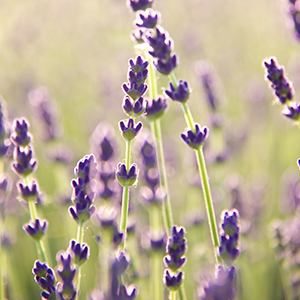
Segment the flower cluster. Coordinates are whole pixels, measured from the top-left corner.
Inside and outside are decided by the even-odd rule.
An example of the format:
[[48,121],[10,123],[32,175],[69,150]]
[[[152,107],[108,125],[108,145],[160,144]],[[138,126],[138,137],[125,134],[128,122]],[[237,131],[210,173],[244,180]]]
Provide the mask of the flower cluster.
[[74,170],[74,173],[77,178],[72,180],[73,192],[72,200],[75,206],[71,206],[69,209],[69,212],[73,219],[78,223],[83,223],[89,219],[96,209],[93,205],[94,196],[93,187],[93,180],[97,173],[97,169],[96,168],[97,164],[95,160],[94,155],[85,155],[77,164]]
[[201,128],[199,124],[196,124],[195,127],[195,131],[189,130],[188,129],[186,133],[182,133],[181,136],[184,141],[185,142],[193,149],[197,150],[198,149],[202,146],[205,140],[206,139],[207,139],[209,131],[207,127],[205,127],[205,126]]
[[300,104],[296,102],[292,101],[294,94],[293,84],[286,76],[284,67],[280,66],[277,61],[276,57],[271,57],[263,62],[266,69],[266,77],[271,83],[270,87],[274,91],[275,95],[284,107],[282,114],[286,117],[299,123],[300,117]]
[[222,212],[222,217],[221,215],[222,222],[220,226],[220,234],[221,244],[219,248],[219,254],[227,264],[231,265],[234,260],[236,259],[240,252],[238,243],[239,239],[239,233],[240,229],[239,224],[239,213],[235,208],[230,211],[226,210]]
[[167,288],[172,291],[175,291],[179,289],[181,285],[184,278],[184,273],[180,270],[186,262],[186,257],[184,256],[187,250],[187,242],[185,236],[184,238],[185,232],[185,228],[181,227],[173,226],[171,231],[171,235],[168,240],[166,248],[167,253],[164,258],[164,263],[166,268],[164,272],[164,282]]

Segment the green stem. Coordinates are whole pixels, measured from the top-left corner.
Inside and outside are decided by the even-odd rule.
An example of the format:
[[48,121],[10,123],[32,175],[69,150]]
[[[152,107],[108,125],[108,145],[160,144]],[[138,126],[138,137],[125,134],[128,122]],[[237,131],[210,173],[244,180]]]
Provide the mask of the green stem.
[[182,103],[182,107],[185,119],[188,126],[192,131],[195,131],[195,123],[193,119],[192,115],[187,103]]
[[169,291],[169,300],[176,300],[176,295],[177,291]]
[[[77,268],[77,290],[76,299],[78,300],[79,298],[80,293],[81,275],[81,266],[78,265]],[[77,232],[77,241],[81,246],[83,242],[83,223],[81,222],[79,222]]]
[[35,221],[37,218],[37,213],[36,206],[34,202],[35,201],[30,201],[29,203],[28,201],[29,209],[30,217],[33,223],[34,221],[35,223]]
[[151,121],[150,126],[151,124],[151,130],[153,134],[154,138],[155,146],[156,148],[157,162],[160,178],[160,184],[166,194],[166,198],[162,203],[163,217],[166,231],[168,235],[170,234],[173,223],[174,225],[173,219],[169,191],[168,187],[166,171],[162,140],[160,121],[158,118],[157,120]]
[[211,237],[214,248],[216,262],[219,263],[221,262],[221,258],[219,256],[217,252],[217,248],[219,247],[219,237],[217,225],[212,198],[210,188],[208,176],[202,147],[196,151],[197,162],[201,179],[203,194],[205,202],[206,210],[208,218],[209,225]]
[[179,297],[180,300],[186,300],[186,296],[184,287],[183,282],[178,291]]
[[149,62],[149,74],[148,78],[149,88],[149,97],[152,99],[156,99],[157,97],[157,79],[155,71],[153,64],[153,62],[150,57]]

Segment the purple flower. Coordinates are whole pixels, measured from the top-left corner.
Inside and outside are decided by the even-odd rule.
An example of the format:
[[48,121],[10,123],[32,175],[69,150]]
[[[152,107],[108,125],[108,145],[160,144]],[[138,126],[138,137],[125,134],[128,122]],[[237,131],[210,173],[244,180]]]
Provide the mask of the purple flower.
[[57,293],[59,297],[60,298],[57,298],[62,300],[67,299],[71,300],[75,299],[76,293],[75,286],[74,288],[73,281],[75,276],[76,270],[76,269],[72,264],[72,258],[70,254],[66,252],[62,252],[57,254],[57,261],[59,264],[57,271],[62,281],[57,284]]
[[177,291],[180,287],[184,278],[184,274],[181,270],[178,274],[170,272],[170,270],[169,269],[165,269],[163,278],[164,282],[164,283],[169,290],[173,291]]
[[74,169],[74,173],[75,175],[78,179],[77,181],[81,188],[85,188],[86,185],[93,179],[94,179],[97,173],[97,163],[93,154],[89,155],[85,155],[82,159],[78,161],[77,165]]
[[167,110],[168,106],[167,102],[165,98],[160,97],[156,100],[152,99],[153,100],[147,100],[146,109],[145,108],[146,116],[147,118],[151,120],[155,120],[160,118],[164,113]]
[[143,97],[141,97],[137,100],[136,101],[132,100],[129,96],[125,96],[123,104],[123,109],[126,114],[131,118],[135,118],[139,116],[144,113],[145,110],[144,101]]
[[25,177],[31,173],[35,170],[37,166],[37,162],[33,157],[33,151],[31,147],[30,146],[26,146],[23,150],[19,147],[15,147],[14,152],[14,156],[15,162],[12,163],[12,169],[19,175]]
[[13,132],[11,135],[11,140],[14,144],[14,145],[18,147],[23,146],[23,147],[28,146],[32,139],[30,132],[29,134],[28,130],[29,126],[29,122],[24,118],[20,119],[14,119],[13,121],[12,128]]
[[23,183],[19,183],[18,188],[19,188],[20,196],[21,199],[27,202],[34,201],[38,198],[39,195],[38,190],[38,185],[35,180],[31,180],[29,184],[25,186]]
[[158,24],[160,21],[160,17],[161,19],[160,13],[150,8],[145,11],[140,13],[136,21],[135,20],[135,24],[137,27],[148,28],[155,28]]
[[34,223],[31,219],[29,223],[28,223],[23,226],[24,231],[36,241],[38,241],[43,237],[46,232],[48,227],[48,223],[46,220],[42,220],[36,219]]
[[178,86],[176,88],[171,82],[170,84],[170,88],[169,90],[165,90],[166,95],[170,97],[173,101],[178,101],[182,103],[184,103],[188,100],[190,92],[189,86],[187,82],[182,80],[179,80]]
[[296,0],[290,0],[289,2],[289,4],[290,2],[288,11],[293,22],[294,28],[295,33],[294,34],[296,40],[299,41],[300,39],[300,29],[299,12],[299,7]]
[[266,79],[267,79],[272,82],[271,83],[271,87],[274,91],[275,94],[281,103],[284,104],[288,101],[292,99],[294,96],[294,92],[292,82],[291,83],[285,74],[285,69],[279,65],[276,58],[272,57],[267,60],[264,61],[264,65],[266,69]]
[[177,65],[178,61],[178,58],[176,54],[172,54],[167,60],[159,59],[155,62],[154,61],[155,68],[156,66],[157,71],[164,75],[168,75],[174,70]]
[[41,294],[42,298],[45,299],[56,299],[55,292],[56,294],[56,289],[55,285],[56,281],[55,277],[54,272],[48,265],[47,263],[43,263],[38,260],[36,260],[33,267],[32,272],[35,276],[35,282],[44,290]]
[[122,86],[124,92],[134,100],[135,100],[142,96],[147,90],[147,85],[143,83],[138,84],[136,81],[132,81],[128,83],[124,83]]
[[137,173],[137,166],[136,164],[132,164],[129,169],[128,172],[125,164],[119,163],[117,167],[116,178],[117,176],[118,181],[123,187],[126,186],[131,186],[136,182],[138,174]]
[[235,260],[240,253],[240,249],[238,244],[240,227],[239,226],[239,215],[238,210],[234,209],[230,211],[225,210],[222,213],[221,219],[223,220],[221,226],[220,236],[220,240],[219,254],[227,264],[231,264],[233,260]]
[[140,131],[142,127],[142,123],[140,122],[135,125],[134,122],[134,120],[130,118],[127,122],[127,124],[126,126],[124,121],[120,121],[119,124],[120,129],[123,137],[127,140],[131,140],[135,138]]
[[128,78],[130,83],[135,82],[138,86],[142,83],[144,83],[148,75],[148,69],[149,62],[145,60],[140,56],[137,56],[134,62],[133,58],[129,60],[129,67]]
[[149,53],[151,55],[156,58],[160,59],[167,60],[170,58],[170,54],[173,48],[173,43],[169,36],[168,32],[166,31],[161,27],[156,27],[155,32],[153,31],[146,31],[148,32],[144,35],[145,39],[145,42],[149,43],[149,44],[152,49]]
[[127,0],[128,7],[129,5],[133,11],[144,10],[150,7],[152,7],[153,1],[154,0]]
[[233,300],[235,296],[235,269],[236,268],[232,267],[229,269],[224,269],[220,264],[217,268],[217,272],[216,277],[215,279],[207,283],[207,286],[203,287],[199,295],[201,300]]
[[69,246],[69,251],[73,252],[75,259],[75,263],[80,266],[89,258],[89,246],[86,244],[79,245],[81,244],[76,242],[75,240],[71,240]]
[[185,236],[184,238],[185,231],[184,227],[181,227],[173,226],[171,231],[171,235],[168,240],[166,248],[167,249],[167,253],[164,259],[165,266],[173,271],[177,271],[178,270],[185,264],[186,260],[184,256],[185,253],[187,249]]
[[92,216],[95,211],[95,206],[91,205],[89,200],[86,200],[86,197],[85,200],[86,201],[78,202],[74,205],[76,206],[70,206],[69,209],[69,213],[72,218],[78,223],[83,223],[88,220]]
[[300,103],[297,103],[291,102],[289,106],[287,105],[286,104],[285,108],[282,113],[284,116],[295,121],[299,122],[300,118]]
[[135,286],[133,285],[131,285],[127,287],[122,284],[121,283],[118,294],[119,295],[119,299],[126,300],[130,300],[135,299],[137,295],[137,291]]
[[196,150],[203,146],[205,139],[207,139],[209,131],[207,127],[205,127],[205,126],[201,128],[199,124],[196,124],[195,127],[195,131],[189,130],[188,129],[186,133],[182,133],[181,136],[184,141],[192,148]]

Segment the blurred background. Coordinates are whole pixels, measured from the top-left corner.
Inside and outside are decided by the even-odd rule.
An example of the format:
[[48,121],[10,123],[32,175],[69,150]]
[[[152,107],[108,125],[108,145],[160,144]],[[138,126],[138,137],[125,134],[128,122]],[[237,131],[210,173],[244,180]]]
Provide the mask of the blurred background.
[[[295,212],[295,205],[291,204],[290,184],[297,183],[300,174],[296,163],[300,155],[300,129],[281,115],[282,106],[276,104],[264,76],[262,61],[271,56],[276,56],[280,65],[284,65],[289,79],[293,82],[297,100],[300,87],[300,50],[287,9],[287,1],[271,0],[238,1],[172,0],[156,0],[153,8],[161,12],[163,26],[173,39],[180,62],[175,71],[177,78],[188,81],[192,89],[189,104],[196,122],[211,127],[211,114],[199,74],[199,67],[204,60],[211,68],[217,83],[218,112],[223,119],[221,129],[211,128],[208,145],[205,149],[218,222],[222,209],[243,205],[241,211],[242,253],[237,261],[242,288],[241,299],[282,299],[281,276],[270,236],[270,224],[276,219],[286,220]],[[9,120],[24,116],[29,120],[34,138],[34,148],[39,165],[35,175],[44,194],[46,206],[39,208],[39,213],[49,220],[48,243],[53,262],[57,251],[67,248],[70,239],[75,237],[77,226],[67,213],[68,206],[59,203],[57,192],[71,196],[70,180],[74,177],[73,170],[78,160],[90,152],[90,138],[98,123],[107,122],[116,130],[116,163],[124,159],[124,143],[118,129],[118,122],[125,117],[121,106],[124,95],[121,86],[127,79],[128,59],[137,57],[130,35],[136,15],[121,0],[21,0],[0,0],[0,93],[7,104]],[[213,257],[206,224],[201,221],[205,216],[201,190],[197,183],[197,170],[193,153],[179,137],[186,127],[180,105],[171,102],[168,111],[162,120],[162,127],[171,195],[176,223],[187,227],[188,250],[185,281],[189,300],[195,297],[198,285],[205,276],[208,265],[213,273]],[[29,216],[25,208],[12,196],[8,205],[4,229],[11,239],[6,258],[11,300],[40,299],[40,292],[31,272],[36,256],[35,244],[22,230],[23,223],[28,222]],[[55,142],[43,141],[40,127],[28,99],[28,92],[39,86],[46,87],[55,104],[59,133]],[[84,236],[91,248],[91,259],[83,266],[82,299],[95,285],[97,253],[95,238],[98,232],[90,223]],[[48,151],[61,142],[71,150],[67,166],[52,163],[47,157]],[[216,162],[216,156],[224,150],[225,144],[229,146],[229,156]],[[168,87],[168,79],[160,75],[159,87],[162,91]],[[133,200],[142,214],[147,215],[146,211],[137,200],[138,186]],[[139,299],[148,299],[141,286]],[[198,221],[191,225],[191,215],[196,211],[195,217]],[[150,123],[142,117],[145,131]],[[138,162],[138,154],[136,149],[132,160]]]

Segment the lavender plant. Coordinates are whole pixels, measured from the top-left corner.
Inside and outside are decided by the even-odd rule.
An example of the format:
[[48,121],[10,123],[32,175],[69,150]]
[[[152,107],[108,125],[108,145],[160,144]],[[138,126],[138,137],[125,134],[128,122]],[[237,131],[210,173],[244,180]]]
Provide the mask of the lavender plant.
[[[248,35],[242,37],[243,50],[235,40],[234,51],[226,49],[231,40],[226,37],[234,29],[244,34],[246,26],[237,27],[235,22],[241,18],[244,24],[249,24],[248,11],[252,8],[241,2],[234,9],[244,11],[233,16],[224,3],[202,3],[200,11],[198,1],[188,1],[183,4],[144,0],[127,0],[127,5],[135,15],[131,36],[135,44],[133,56],[124,44],[123,34],[129,36],[125,0],[122,6],[111,1],[92,3],[63,3],[47,7],[47,17],[42,23],[43,13],[37,10],[34,1],[27,8],[44,26],[31,27],[31,22],[7,23],[16,31],[8,38],[11,51],[22,51],[22,42],[34,48],[24,59],[35,57],[35,64],[20,64],[3,80],[14,93],[8,105],[12,114],[27,116],[4,125],[4,103],[0,104],[0,155],[2,159],[0,186],[1,221],[0,226],[0,299],[69,299],[77,300],[170,299],[174,300],[197,299],[299,299],[298,190],[296,186],[291,187],[293,211],[281,211],[276,201],[280,190],[278,182],[297,147],[292,131],[286,134],[286,128],[280,128],[280,141],[272,132],[278,129],[268,114],[268,107],[262,102],[266,97],[261,86],[262,78],[253,80],[248,62],[255,64],[258,45],[248,52]],[[266,76],[277,102],[283,106],[283,115],[299,124],[300,112],[293,86],[284,68],[272,57],[264,61]],[[56,67],[55,37],[44,39],[39,30],[53,31],[47,25],[53,13],[56,21],[65,11],[76,20],[69,28],[65,20],[57,23],[68,35],[68,40],[72,37],[71,30],[77,30],[72,45],[79,51],[83,47],[79,67],[75,51],[64,51],[64,41],[61,37],[59,55],[69,55],[55,72],[57,79],[44,82],[47,87],[30,89],[39,81],[43,82]],[[35,50],[35,42],[42,44],[46,40],[54,43],[45,47],[53,60],[50,71],[45,64],[44,72],[32,73],[42,58]],[[219,73],[224,83],[228,105],[223,111],[214,84],[214,72]],[[244,149],[227,139],[244,125],[249,135]],[[27,216],[27,206],[32,218],[22,229],[34,239],[38,252],[32,251],[33,245],[19,234],[20,224]],[[46,148],[65,140],[72,151],[53,152],[50,160]],[[288,0],[294,27],[297,32],[298,3]],[[120,100],[120,77],[129,57],[127,79],[121,86],[125,96]],[[28,66],[31,76],[18,81],[14,72]],[[121,106],[127,117],[119,122],[120,135],[113,134]],[[267,226],[273,218],[281,219],[271,230],[271,248],[267,237]],[[36,115],[29,114],[25,103],[18,102],[27,95]],[[50,96],[50,87],[62,112],[61,121]],[[177,108],[182,109],[187,128],[182,130]],[[279,43],[282,30],[273,21],[272,26]],[[57,193],[66,190],[67,185],[67,200],[61,201]],[[251,19],[251,31],[257,29],[257,19]],[[190,70],[195,79],[182,80]],[[95,61],[104,57],[105,61],[101,68]],[[68,184],[74,164],[75,178]],[[261,35],[270,28],[260,26]],[[213,43],[218,43],[217,51],[212,51]],[[84,157],[75,164],[73,157]],[[207,99],[206,107],[199,88]],[[252,4],[261,8],[265,5],[257,2]],[[264,172],[265,177],[260,177],[256,170]],[[21,6],[15,15],[23,15]],[[214,62],[214,71],[206,59]],[[175,39],[166,31],[168,25]],[[296,46],[284,53],[294,53]],[[68,73],[67,66],[72,66],[72,74]],[[265,19],[270,18],[271,13],[263,14]],[[22,55],[11,55],[18,61]],[[288,205],[282,196],[282,207]],[[32,276],[27,276],[30,269],[33,265]],[[60,121],[66,126],[61,132]],[[111,47],[119,51],[109,53]],[[96,76],[90,81],[90,72]],[[299,83],[294,79],[295,89]],[[266,51],[270,45],[265,42]],[[111,16],[109,27],[106,23]]]

